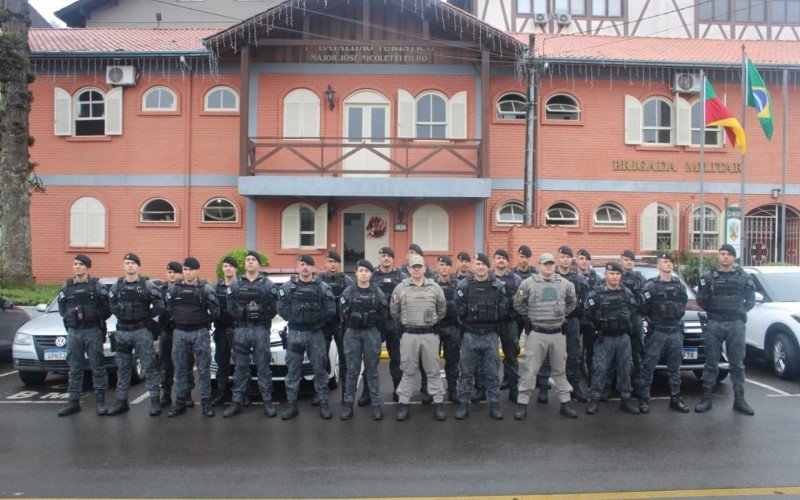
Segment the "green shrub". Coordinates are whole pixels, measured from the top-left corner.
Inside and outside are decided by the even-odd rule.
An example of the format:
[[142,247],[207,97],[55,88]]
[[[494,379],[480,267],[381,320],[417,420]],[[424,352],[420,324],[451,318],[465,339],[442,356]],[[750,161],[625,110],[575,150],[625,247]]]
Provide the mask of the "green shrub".
[[[235,249],[230,251],[221,257],[218,262],[216,268],[217,279],[223,279],[222,268],[223,260],[227,257],[231,257],[235,258],[238,264],[238,274],[240,275],[244,273],[244,260],[250,249],[243,248],[245,249]],[[257,251],[261,261],[261,266],[264,267],[269,266],[269,261],[266,255]]]
[[[691,287],[697,286],[699,282],[699,256],[690,252],[681,251],[677,251],[674,253],[675,265],[675,269]],[[706,258],[704,261],[704,269],[706,270],[715,263],[710,261]]]

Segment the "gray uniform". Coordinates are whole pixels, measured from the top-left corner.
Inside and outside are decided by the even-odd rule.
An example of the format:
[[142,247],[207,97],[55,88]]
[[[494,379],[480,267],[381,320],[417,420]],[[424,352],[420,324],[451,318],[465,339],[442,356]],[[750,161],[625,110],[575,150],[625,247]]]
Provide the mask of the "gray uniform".
[[377,327],[388,318],[388,305],[386,297],[374,283],[368,288],[361,288],[356,285],[347,286],[340,299],[341,324],[345,328],[344,337],[344,349],[347,366],[347,374],[343,399],[347,404],[354,401],[362,360],[364,365],[365,378],[373,406],[382,404],[378,372],[381,350],[381,333]]
[[208,400],[211,396],[210,365],[211,361],[209,323],[216,320],[220,313],[219,301],[213,288],[204,281],[200,280],[190,285],[179,279],[169,289],[165,298],[167,312],[171,315],[174,324],[173,343],[173,361],[175,368],[175,384],[177,397],[185,402],[190,396],[190,381],[193,377],[190,371],[191,359],[194,358],[198,374],[201,399]]
[[77,282],[73,279],[67,280],[59,291],[58,300],[59,312],[63,319],[67,334],[67,362],[69,366],[69,375],[68,390],[71,400],[79,400],[83,385],[85,362],[87,358],[93,373],[93,386],[96,393],[104,393],[108,387],[108,380],[104,362],[105,321],[110,315],[108,300],[108,291],[97,278],[88,277],[86,282]]
[[109,289],[109,302],[111,311],[117,318],[116,332],[114,334],[116,343],[117,385],[117,400],[127,400],[133,365],[135,361],[133,351],[135,351],[144,372],[150,397],[158,398],[160,377],[154,345],[155,318],[162,314],[165,308],[160,290],[152,281],[139,277],[136,281],[130,282],[121,277]]
[[326,365],[327,354],[325,337],[322,328],[324,324],[332,320],[336,313],[336,304],[333,292],[327,284],[315,276],[310,282],[301,281],[295,276],[285,283],[279,291],[278,312],[288,323],[286,355],[287,373],[285,384],[288,402],[296,402],[299,390],[303,358],[306,352],[314,370],[314,385],[321,402],[327,402],[329,392]]
[[233,402],[243,403],[251,375],[250,368],[251,355],[256,366],[259,388],[264,402],[272,401],[272,374],[270,368],[271,357],[270,334],[272,319],[276,316],[277,289],[271,280],[260,274],[255,280],[251,281],[245,276],[241,276],[230,284],[227,291],[227,310],[235,323],[232,351],[235,364],[233,395]]

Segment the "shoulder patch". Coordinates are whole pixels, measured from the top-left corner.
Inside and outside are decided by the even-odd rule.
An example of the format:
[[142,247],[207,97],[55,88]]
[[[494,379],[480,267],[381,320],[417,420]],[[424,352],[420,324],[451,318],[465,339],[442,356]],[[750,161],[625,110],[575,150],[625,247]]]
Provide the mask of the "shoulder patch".
[[283,288],[281,288],[278,292],[278,293],[280,297],[284,297],[285,296],[285,292]]
[[704,278],[702,278],[698,281],[700,281],[700,285],[702,286],[706,286],[706,283]]
[[461,289],[457,290],[457,295],[462,298],[464,297],[464,295],[463,290],[459,290]]
[[595,304],[595,302],[593,298],[589,298],[588,300],[588,304],[591,306],[594,306]]
[[105,287],[101,287],[100,291],[100,295],[103,296],[108,296],[109,294],[109,290]]
[[271,289],[271,294],[274,295],[278,295],[279,292],[277,288],[273,286]]
[[346,304],[346,300],[344,296],[343,295],[340,299],[340,303],[343,305]]
[[650,293],[648,292],[650,291],[646,291],[644,292],[644,296],[646,299],[650,299],[651,297]]
[[155,296],[155,297],[159,296],[159,291],[156,287],[152,287],[154,288],[151,288],[151,295]]
[[396,293],[393,293],[392,296],[392,301],[397,301],[398,299],[398,297]]
[[61,291],[59,293],[59,298],[63,299],[62,300],[66,298],[65,292]]
[[209,300],[211,300],[213,301],[217,299],[216,293],[213,293],[213,292],[208,295]]
[[326,296],[330,298],[332,298],[335,296],[330,288],[328,288],[325,293]]

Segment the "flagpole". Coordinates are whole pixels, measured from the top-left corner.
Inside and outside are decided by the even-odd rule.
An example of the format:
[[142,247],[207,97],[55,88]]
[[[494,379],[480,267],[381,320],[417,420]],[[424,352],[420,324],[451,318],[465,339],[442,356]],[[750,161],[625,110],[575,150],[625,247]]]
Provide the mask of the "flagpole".
[[700,223],[699,275],[702,276],[704,267],[704,247],[705,243],[704,239],[705,221],[706,211],[704,201],[704,173],[705,169],[704,158],[705,152],[706,106],[707,94],[706,89],[707,87],[705,70],[700,71],[702,86],[702,100],[703,118],[700,137],[700,206],[701,210]]
[[[743,129],[745,128],[747,101],[748,80],[747,65],[746,66],[747,56],[745,50],[745,46],[743,43],[742,47],[742,114],[741,125]],[[745,214],[745,183],[746,159],[744,154],[740,154],[740,190],[740,205],[742,212],[742,221],[744,224]],[[742,256],[742,264],[744,264],[743,255]]]
[[781,256],[782,262],[786,263],[786,232],[787,228],[786,213],[786,194],[787,162],[787,136],[788,114],[788,69],[783,69],[783,99],[782,144],[782,174],[781,193],[782,197],[781,210]]

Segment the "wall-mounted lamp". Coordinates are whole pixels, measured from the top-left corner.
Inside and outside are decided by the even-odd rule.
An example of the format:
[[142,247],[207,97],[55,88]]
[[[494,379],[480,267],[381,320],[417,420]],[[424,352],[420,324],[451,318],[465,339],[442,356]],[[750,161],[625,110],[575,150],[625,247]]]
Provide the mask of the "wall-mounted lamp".
[[774,199],[778,199],[780,196],[781,192],[781,188],[773,188],[771,191],[771,197]]
[[331,85],[329,83],[325,92],[325,97],[328,103],[329,107],[331,111],[334,109],[335,97],[335,92]]
[[336,205],[335,205],[333,197],[329,197],[327,204],[328,202],[327,210],[328,208],[328,218],[329,220],[333,219],[334,216],[336,212]]
[[405,207],[404,204],[404,200],[401,198],[398,203],[397,208],[398,218],[399,222],[403,222],[404,218]]

